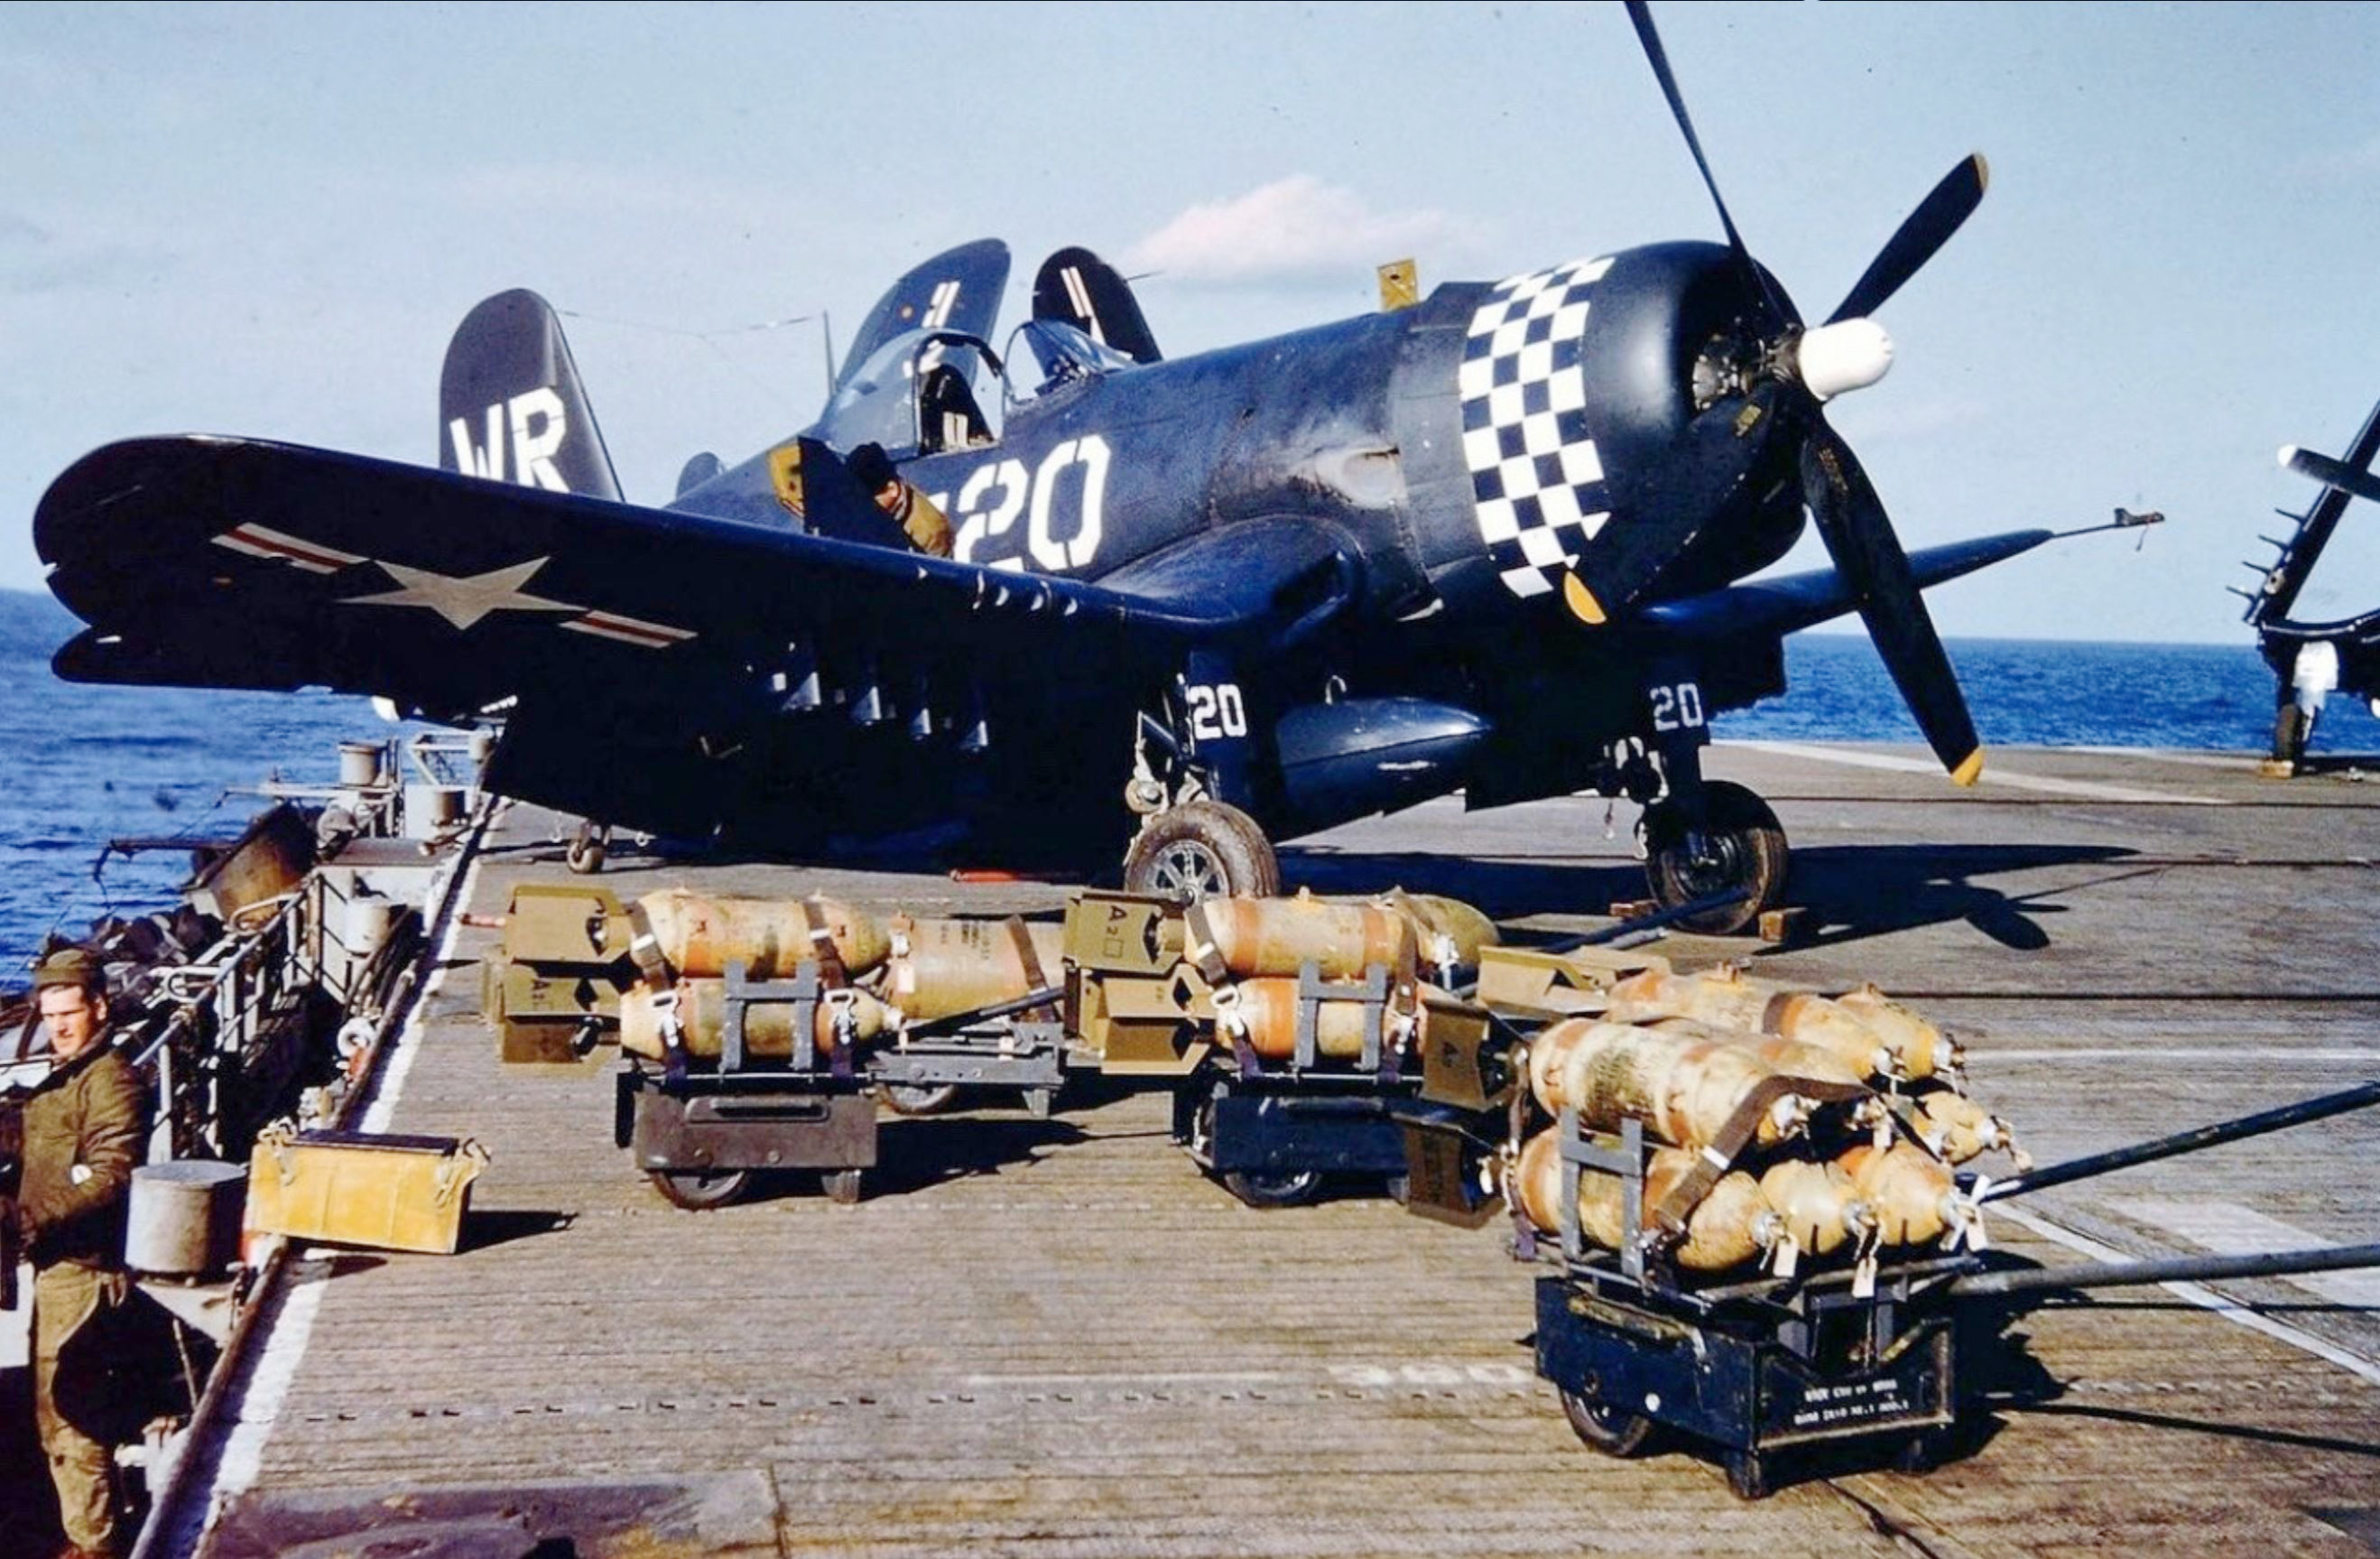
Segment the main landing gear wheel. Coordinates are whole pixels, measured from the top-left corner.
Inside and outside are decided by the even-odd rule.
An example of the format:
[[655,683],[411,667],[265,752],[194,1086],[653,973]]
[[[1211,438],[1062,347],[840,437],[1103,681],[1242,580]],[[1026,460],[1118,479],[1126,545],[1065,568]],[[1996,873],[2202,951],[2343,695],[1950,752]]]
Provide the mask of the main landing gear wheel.
[[1699,856],[1687,848],[1685,829],[1673,806],[1658,802],[1646,810],[1644,821],[1646,875],[1653,895],[1667,909],[1734,888],[1743,888],[1747,897],[1735,904],[1691,917],[1680,923],[1687,929],[1709,934],[1732,935],[1755,923],[1760,914],[1781,901],[1789,865],[1789,851],[1782,829],[1768,805],[1746,787],[1725,781],[1704,782],[1706,821]]
[[565,852],[565,860],[569,871],[576,874],[587,875],[600,872],[605,861],[611,833],[610,826],[582,820]]
[[1203,798],[1176,807],[1151,819],[1133,843],[1124,862],[1123,885],[1127,892],[1167,897],[1187,904],[1221,896],[1278,896],[1281,888],[1277,855],[1256,822],[1237,808]]
[[736,1200],[747,1188],[749,1172],[739,1170],[649,1171],[649,1179],[662,1197],[676,1206],[692,1211],[706,1211],[722,1207]]
[[1247,1206],[1262,1209],[1305,1205],[1314,1200],[1320,1189],[1322,1177],[1318,1171],[1290,1172],[1231,1172],[1220,1176],[1224,1187]]
[[2284,700],[2278,706],[2276,718],[2272,755],[2276,761],[2294,766],[2303,762],[2313,724],[2293,700]]
[[1649,1418],[1625,1410],[1600,1397],[1562,1390],[1560,1395],[1565,1417],[1581,1441],[1599,1453],[1618,1458],[1634,1457],[1642,1451],[1656,1426]]
[[846,1206],[855,1205],[862,1199],[862,1170],[853,1168],[823,1172],[821,1178],[822,1187],[829,1200],[835,1204]]

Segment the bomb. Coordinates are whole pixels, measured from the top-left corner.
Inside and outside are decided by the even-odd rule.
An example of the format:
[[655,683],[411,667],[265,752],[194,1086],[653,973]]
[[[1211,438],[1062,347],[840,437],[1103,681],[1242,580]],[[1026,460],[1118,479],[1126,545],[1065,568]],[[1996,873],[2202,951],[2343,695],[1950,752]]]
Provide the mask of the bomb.
[[[1269,977],[1237,982],[1238,1020],[1251,1051],[1267,1061],[1287,1061],[1294,1055],[1299,982],[1293,979]],[[1316,1004],[1316,1052],[1322,1059],[1355,1062],[1363,1054],[1366,1005],[1359,1001],[1320,1001]],[[1390,1008],[1381,1009],[1390,1032],[1382,1040],[1383,1051],[1398,1047],[1412,1024]]]
[[[686,977],[670,987],[675,997],[675,1014],[686,1054],[698,1059],[715,1059],[721,1053],[726,1004],[724,980]],[[818,1056],[827,1054],[839,1016],[848,1013],[851,1043],[856,1047],[877,1041],[892,1024],[893,1016],[880,1000],[863,991],[847,988],[823,993],[816,1007],[813,1040]],[[665,1056],[660,993],[641,982],[622,994],[620,1041],[624,1052],[660,1060]],[[792,1056],[795,1006],[790,1003],[752,1003],[746,1007],[745,1045],[748,1057],[783,1059]]]
[[1402,914],[1377,905],[1337,905],[1303,893],[1291,899],[1240,897],[1210,899],[1192,907],[1185,920],[1187,956],[1196,964],[1211,951],[1230,978],[1296,977],[1305,963],[1314,962],[1325,980],[1358,979],[1373,964],[1384,965],[1396,990],[1409,990],[1416,975],[1417,945],[1414,926]]
[[[897,917],[890,922],[891,946],[880,993],[912,1023],[962,1014],[1018,998],[1062,978],[1063,926],[1025,921]],[[1025,951],[1030,945],[1031,968]]]
[[1857,1245],[1877,1227],[1876,1215],[1863,1199],[1850,1173],[1838,1163],[1793,1158],[1776,1161],[1760,1174],[1758,1184],[1763,1196],[1783,1222],[1785,1233],[1799,1251],[1820,1257],[1830,1256],[1848,1245]]
[[1871,1142],[1853,1147],[1836,1161],[1851,1178],[1859,1194],[1876,1214],[1880,1243],[1889,1248],[1931,1244],[1951,1230],[1967,1228],[1980,1220],[1979,1209],[1959,1193],[1951,1168],[1913,1142],[1898,1139],[1881,1151]]
[[[1785,1235],[1784,1221],[1768,1206],[1756,1181],[1741,1171],[1722,1175],[1686,1215],[1686,1235],[1669,1253],[1680,1269],[1707,1273],[1723,1272],[1752,1263]],[[1566,1167],[1560,1156],[1559,1128],[1548,1128],[1527,1141],[1509,1175],[1510,1198],[1537,1229],[1552,1233],[1560,1227],[1562,1179]],[[1585,1168],[1579,1174],[1578,1212],[1581,1235],[1602,1248],[1619,1249],[1624,1237],[1622,1181],[1618,1175]],[[1656,1206],[1696,1166],[1694,1154],[1670,1148],[1653,1152],[1647,1164],[1644,1192],[1645,1208]]]
[[892,950],[888,932],[866,913],[838,900],[817,895],[806,900],[700,895],[680,888],[643,895],[631,908],[638,961],[648,967],[647,945],[679,977],[722,977],[729,963],[742,961],[748,979],[789,979],[801,959],[817,956],[812,927],[822,929],[849,976],[856,979],[881,966]]
[[1482,947],[1500,944],[1500,931],[1493,920],[1468,903],[1439,895],[1415,895],[1395,887],[1373,901],[1376,907],[1388,909],[1404,919],[1414,931],[1422,960],[1442,972],[1455,966],[1476,967]]
[[[1574,1017],[1549,1027],[1529,1046],[1528,1064],[1531,1090],[1548,1114],[1575,1107],[1583,1127],[1613,1131],[1626,1118],[1639,1119],[1659,1139],[1673,1146],[1698,1148],[1714,1144],[1756,1090],[1779,1086],[1780,1074],[1745,1049],[1691,1034]],[[1761,1111],[1753,1140],[1762,1147],[1773,1146],[1803,1132],[1812,1107],[1806,1099],[1784,1090]]]
[[1864,1079],[1872,1076],[1915,1079],[1953,1069],[1957,1050],[1934,1026],[1867,986],[1861,1001],[1835,1000],[1750,977],[1731,966],[1689,976],[1650,969],[1621,982],[1612,989],[1612,1019],[1633,1022],[1668,1015],[1691,1017],[1723,1028],[1769,1033],[1815,1045],[1833,1054]]
[[1920,1136],[1928,1147],[1951,1165],[1961,1164],[1989,1151],[2005,1151],[2020,1170],[2031,1168],[2032,1159],[2017,1146],[2008,1122],[1945,1086],[1913,1095]]

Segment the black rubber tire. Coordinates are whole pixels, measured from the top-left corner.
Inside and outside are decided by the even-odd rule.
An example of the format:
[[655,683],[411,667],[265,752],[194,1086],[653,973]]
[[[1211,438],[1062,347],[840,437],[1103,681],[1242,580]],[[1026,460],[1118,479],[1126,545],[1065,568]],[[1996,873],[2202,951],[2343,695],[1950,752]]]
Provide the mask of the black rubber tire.
[[863,1171],[853,1168],[823,1172],[821,1177],[822,1187],[829,1200],[836,1205],[854,1206],[861,1200],[863,1192]]
[[1766,1499],[1773,1491],[1767,1460],[1760,1452],[1750,1450],[1730,1450],[1723,1455],[1723,1466],[1730,1490],[1739,1499],[1751,1502]]
[[1202,798],[1170,810],[1151,819],[1133,843],[1124,860],[1123,885],[1126,892],[1169,897],[1185,903],[1223,896],[1277,896],[1281,892],[1280,868],[1274,849],[1254,820],[1235,807]]
[[1622,1409],[1609,1402],[1564,1389],[1560,1394],[1565,1417],[1580,1440],[1595,1451],[1619,1459],[1639,1455],[1657,1427],[1651,1419]]
[[2312,730],[2312,725],[2293,699],[2284,699],[2277,708],[2272,755],[2275,760],[2296,765],[2303,761]]
[[591,822],[582,822],[565,850],[565,864],[573,874],[590,875],[600,872],[604,865],[608,849],[608,830]]
[[1252,1173],[1243,1172],[1225,1173],[1220,1178],[1225,1187],[1245,1204],[1252,1208],[1268,1209],[1305,1205],[1313,1201],[1320,1191],[1323,1177],[1318,1171]]
[[677,1207],[691,1211],[708,1211],[727,1205],[741,1197],[749,1184],[749,1171],[740,1170],[648,1171],[650,1180],[663,1198]]
[[906,1116],[923,1116],[940,1114],[951,1109],[958,1101],[961,1091],[960,1084],[933,1085],[881,1083],[876,1090],[882,1102],[894,1113]]
[[1728,781],[1704,782],[1707,824],[1705,838],[1710,858],[1699,861],[1686,853],[1683,825],[1671,806],[1657,803],[1645,813],[1645,874],[1654,898],[1666,909],[1736,886],[1748,890],[1744,901],[1678,922],[1685,929],[1707,934],[1732,935],[1755,924],[1761,913],[1781,903],[1790,865],[1790,853],[1782,828],[1767,804],[1749,789]]

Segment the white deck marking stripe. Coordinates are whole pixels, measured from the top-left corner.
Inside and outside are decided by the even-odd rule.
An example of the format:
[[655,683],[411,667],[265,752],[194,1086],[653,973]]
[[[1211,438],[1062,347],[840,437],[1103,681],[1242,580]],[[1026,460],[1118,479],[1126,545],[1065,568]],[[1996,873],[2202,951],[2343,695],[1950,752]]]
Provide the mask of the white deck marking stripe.
[[[2192,1304],[2207,1309],[2230,1321],[2333,1363],[2372,1383],[2380,1386],[2380,1363],[2240,1305],[2197,1284],[2172,1283],[2158,1285]],[[2126,1253],[2016,1208],[1993,1203],[1990,1214],[2008,1220],[2058,1244],[2096,1261],[2119,1261],[2134,1259]]]
[[[2123,1213],[2172,1233],[2220,1256],[2335,1248],[2338,1244],[2246,1207],[2228,1202],[2141,1197],[2108,1200],[2108,1205]],[[2347,1306],[2380,1309],[2380,1270],[2349,1270],[2295,1275],[2282,1279]]]
[[[1976,791],[1985,794],[1997,787],[2117,801],[2216,806],[2232,805],[2222,798],[2181,792],[2168,792],[2011,773],[1989,763]],[[1931,761],[1887,754],[1833,749],[1784,742],[1755,740],[1730,740],[1718,745],[1861,768],[1935,775],[1942,773],[1940,766]]]
[[261,1458],[291,1386],[295,1383],[327,1285],[326,1276],[298,1281],[289,1290],[271,1325],[270,1335],[249,1380],[234,1407],[238,1418],[225,1443],[216,1473],[204,1504],[196,1505],[209,1527],[228,1500],[254,1486],[261,1472]]

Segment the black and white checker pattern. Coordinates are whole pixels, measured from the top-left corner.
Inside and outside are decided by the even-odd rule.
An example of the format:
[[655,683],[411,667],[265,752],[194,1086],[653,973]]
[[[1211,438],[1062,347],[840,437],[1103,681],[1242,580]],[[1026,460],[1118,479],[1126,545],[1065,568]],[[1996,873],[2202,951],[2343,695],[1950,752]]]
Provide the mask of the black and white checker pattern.
[[1473,315],[1459,373],[1465,460],[1473,478],[1476,516],[1482,536],[1507,588],[1522,599],[1548,594],[1609,517],[1602,467],[1585,421],[1586,388],[1581,356],[1591,290],[1611,263],[1607,258],[1583,261],[1499,283]]

